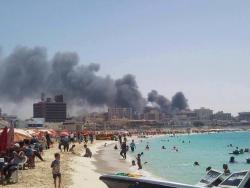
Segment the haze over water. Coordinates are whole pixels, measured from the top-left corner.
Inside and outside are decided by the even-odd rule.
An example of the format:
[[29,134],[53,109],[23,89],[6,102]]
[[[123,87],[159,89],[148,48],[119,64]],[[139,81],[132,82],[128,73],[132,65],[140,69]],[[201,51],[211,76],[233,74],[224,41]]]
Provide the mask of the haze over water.
[[[143,169],[149,171],[154,175],[163,179],[191,184],[196,184],[205,173],[206,168],[209,166],[222,172],[222,166],[224,163],[228,164],[231,172],[240,171],[240,170],[249,169],[250,165],[246,163],[246,159],[250,157],[250,153],[245,153],[241,155],[235,156],[236,163],[232,164],[229,163],[230,154],[235,148],[237,146],[244,149],[249,147],[250,139],[250,132],[228,132],[226,133],[205,134],[187,135],[172,137],[167,136],[154,138],[144,139],[142,143],[138,143],[134,156],[140,152],[144,152],[142,159],[143,162],[147,161],[148,163],[143,166]],[[148,141],[151,150],[147,151],[146,152],[145,147]],[[201,166],[193,166],[194,161],[198,161]],[[173,146],[177,147],[179,151],[177,152],[172,150]],[[165,150],[160,149],[164,145],[167,149]],[[234,147],[227,147],[230,143]],[[185,144],[181,142],[185,140]]]

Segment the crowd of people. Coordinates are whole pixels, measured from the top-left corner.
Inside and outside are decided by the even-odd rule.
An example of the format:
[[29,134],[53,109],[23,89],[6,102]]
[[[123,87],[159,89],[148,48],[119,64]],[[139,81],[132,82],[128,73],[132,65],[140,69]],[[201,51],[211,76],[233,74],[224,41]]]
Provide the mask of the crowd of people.
[[42,161],[44,161],[43,156],[44,150],[49,149],[53,143],[51,138],[49,134],[47,133],[39,139],[35,136],[34,136],[29,140],[25,139],[22,141],[16,143],[5,151],[0,153],[0,157],[1,161],[0,164],[1,178],[2,184],[6,184],[11,182],[12,176],[17,170],[23,170],[27,168],[30,169],[35,168],[35,158],[37,158]]
[[[58,142],[58,147],[60,152],[68,152],[73,154],[77,154],[75,150],[77,141],[79,143],[84,143],[83,148],[86,152],[81,156],[90,158],[92,157],[92,153],[90,149],[87,144],[94,142],[94,134],[83,135],[82,133],[70,133],[66,135],[61,135],[57,137],[53,137],[47,132],[42,136],[38,137],[34,136],[30,139],[25,139],[19,142],[17,142],[10,148],[3,152],[0,152],[0,175],[1,173],[0,180],[3,185],[10,183],[16,183],[18,180],[14,180],[14,175],[18,170],[31,169],[36,168],[36,158],[41,161],[45,161],[44,158],[44,150],[48,150],[51,149],[52,145],[55,145],[55,142]],[[55,159],[51,164],[52,174],[54,181],[55,188],[57,186],[57,178],[58,180],[58,187],[61,187],[60,159],[60,153],[54,153]],[[15,178],[18,178],[18,174],[16,177]]]

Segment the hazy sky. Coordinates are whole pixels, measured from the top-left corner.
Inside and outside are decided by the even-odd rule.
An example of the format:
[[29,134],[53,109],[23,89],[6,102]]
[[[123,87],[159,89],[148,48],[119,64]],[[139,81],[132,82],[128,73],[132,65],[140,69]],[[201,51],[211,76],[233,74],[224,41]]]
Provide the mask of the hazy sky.
[[145,97],[151,89],[155,89],[169,98],[177,91],[183,91],[187,98],[192,109],[203,106],[234,113],[241,111],[250,111],[250,0],[244,0],[164,0],[91,0],[87,1],[81,0],[77,1],[73,0],[49,0],[35,1],[31,0],[13,1],[0,1],[0,45],[4,56],[8,55],[16,46],[21,45],[30,47],[39,46],[47,47],[50,56],[57,51],[76,51],[79,55],[83,64],[93,62],[101,64],[101,70],[99,74],[104,75],[109,74],[116,79],[127,73],[136,75],[139,87]]

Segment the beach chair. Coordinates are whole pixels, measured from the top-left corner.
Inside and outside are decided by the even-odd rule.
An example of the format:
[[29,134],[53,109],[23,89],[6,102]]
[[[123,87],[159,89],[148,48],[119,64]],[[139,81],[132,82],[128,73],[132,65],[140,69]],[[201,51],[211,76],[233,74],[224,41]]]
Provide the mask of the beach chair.
[[24,170],[25,168],[25,166],[28,160],[28,157],[27,156],[23,156],[23,160],[18,164],[18,169],[20,170]]

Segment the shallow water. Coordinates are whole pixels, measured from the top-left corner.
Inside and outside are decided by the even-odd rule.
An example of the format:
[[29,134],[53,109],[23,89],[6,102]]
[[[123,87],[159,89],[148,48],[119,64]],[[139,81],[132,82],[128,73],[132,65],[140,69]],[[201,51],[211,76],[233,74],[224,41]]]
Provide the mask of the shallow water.
[[[201,134],[189,135],[184,135],[173,137],[166,136],[153,138],[143,139],[142,142],[137,143],[137,147],[135,153],[130,153],[133,157],[140,152],[144,152],[142,159],[143,162],[147,161],[148,163],[143,166],[143,169],[148,171],[156,176],[167,180],[193,184],[197,183],[205,173],[206,167],[210,166],[215,169],[223,171],[222,166],[224,163],[228,164],[230,171],[238,171],[246,169],[250,169],[250,164],[246,164],[246,158],[250,158],[250,153],[245,153],[241,155],[235,156],[236,163],[230,164],[229,162],[230,154],[235,148],[237,146],[244,149],[250,147],[250,132],[227,132],[225,133]],[[150,151],[144,150],[148,142],[150,147]],[[201,166],[193,166],[194,161],[198,161]],[[173,146],[178,147],[178,152],[172,150]],[[164,145],[167,149],[165,150],[160,149]],[[233,145],[233,147],[228,147],[229,143]]]

